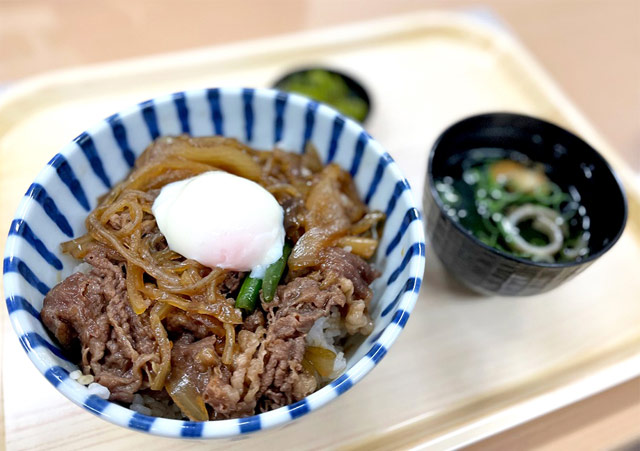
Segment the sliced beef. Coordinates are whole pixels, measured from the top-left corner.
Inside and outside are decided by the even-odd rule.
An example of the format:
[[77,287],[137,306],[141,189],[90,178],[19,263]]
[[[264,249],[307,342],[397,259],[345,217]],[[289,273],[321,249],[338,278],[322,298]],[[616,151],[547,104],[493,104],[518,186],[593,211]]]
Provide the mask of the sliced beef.
[[263,308],[267,313],[269,335],[275,338],[283,338],[294,337],[298,334],[306,334],[317,320],[321,317],[328,315],[330,308],[336,305],[340,307],[345,306],[346,298],[338,286],[330,286],[323,288],[320,282],[310,277],[298,277],[287,284],[279,286],[274,300],[269,303],[263,303]]
[[288,239],[295,243],[303,235],[305,231],[304,227],[306,210],[302,198],[298,197],[288,197],[281,202],[284,213],[284,226],[286,235]]
[[[261,303],[266,316],[258,310],[246,318],[242,329],[238,332],[233,364],[214,366],[207,374],[210,374],[203,398],[206,403],[212,407],[214,419],[254,415],[257,408],[264,411],[284,406],[302,399],[315,391],[317,387],[317,380],[302,365],[306,348],[306,335],[318,319],[328,315],[333,306],[346,310],[345,325],[354,333],[362,331],[367,332],[371,324],[366,307],[372,295],[368,285],[377,275],[370,265],[359,257],[337,248],[323,250],[319,270],[304,277],[297,277],[285,285],[279,286],[273,301]],[[187,361],[194,360],[192,355]]]
[[372,291],[369,285],[380,275],[378,271],[374,270],[364,259],[341,248],[331,247],[323,250],[321,254],[321,263],[320,267],[327,283],[334,283],[343,278],[350,280],[353,285],[355,299],[364,300],[367,304],[371,299],[372,295]]
[[127,296],[123,268],[111,262],[97,246],[86,255],[85,260],[94,267],[88,274],[76,273],[66,279],[51,290],[45,298],[41,315],[44,323],[54,334],[63,346],[71,347],[76,340],[80,341],[83,373],[93,373],[97,382],[109,388],[112,400],[130,402],[135,392],[142,388],[146,388],[146,379],[142,373],[148,361],[160,361],[154,336],[146,315],[136,315],[131,308]]
[[346,315],[344,311],[344,326],[347,332],[352,335],[357,333],[368,335],[373,329],[373,323],[367,312],[373,293],[369,285],[373,280],[379,276],[379,272],[373,268],[368,263],[358,256],[339,248],[327,248],[322,251],[321,258],[320,271],[323,275],[323,285],[338,286],[346,296]]
[[238,290],[241,282],[243,278],[243,273],[241,272],[229,271],[225,277],[220,287],[220,292],[224,295],[230,295]]
[[214,419],[236,417],[249,416],[254,414],[258,400],[264,391],[261,386],[264,370],[264,360],[266,352],[263,345],[265,330],[260,325],[255,332],[242,330],[238,333],[236,342],[237,350],[234,356],[234,362],[231,366],[220,365],[213,370],[213,375],[209,380],[204,395],[204,401],[212,407],[214,412]]
[[174,342],[171,355],[171,371],[169,378],[174,378],[181,379],[188,382],[190,386],[194,387],[201,396],[204,393],[211,374],[212,368],[220,365],[220,359],[218,354],[215,350],[217,340],[217,336],[211,336],[196,341],[192,335],[185,333],[179,339]]
[[265,327],[265,321],[264,314],[258,309],[246,317],[243,324],[243,329],[251,332],[255,332],[260,326]]
[[178,337],[186,332],[191,334],[197,339],[201,339],[209,336],[213,334],[223,337],[225,333],[221,322],[212,316],[195,313],[186,312],[175,308],[167,317],[164,324],[167,331]]
[[268,326],[266,338],[263,344],[264,354],[264,372],[261,385],[264,399],[262,409],[269,410],[295,402],[315,391],[317,384],[316,378],[304,370],[302,364],[306,346],[305,337],[318,318],[328,315],[333,306],[343,307],[348,299],[337,285],[324,286],[312,276],[297,278],[285,285],[279,287],[273,302],[263,304],[263,308],[267,313],[267,322]]
[[279,287],[273,301],[261,304],[267,313],[267,331],[263,328],[264,318],[261,312],[254,313],[245,319],[245,329],[238,333],[237,345],[239,349],[235,356],[233,365],[216,368],[208,384],[204,399],[213,409],[220,418],[225,418],[232,414],[238,416],[253,415],[259,399],[263,410],[269,410],[300,400],[314,391],[318,385],[315,377],[304,370],[302,363],[306,347],[305,336],[318,318],[328,315],[332,306],[344,306],[347,298],[338,286],[330,286],[323,290],[320,282],[310,277],[295,278],[286,285]]
[[105,313],[106,303],[103,297],[99,278],[76,272],[57,285],[46,295],[41,312],[42,321],[55,336],[62,346],[69,348],[73,345],[75,340],[78,339],[87,344],[87,348],[94,350],[93,354],[98,354],[98,350],[103,347],[109,336],[109,324]]
[[302,399],[316,390],[317,384],[316,378],[303,369],[302,362],[306,347],[304,334],[299,336],[285,339],[278,338],[274,339],[268,335],[264,347],[266,351],[266,359],[264,372],[262,376],[261,388],[264,396],[263,409],[269,410],[284,406]]
[[[379,274],[360,258],[337,247],[321,251],[319,264],[304,276],[298,277],[278,287],[274,300],[262,303],[263,312],[259,310],[246,317],[242,326],[237,328],[232,363],[225,365],[220,361],[225,345],[225,329],[219,321],[209,316],[173,309],[163,322],[174,343],[171,355],[171,369],[168,382],[185,381],[208,405],[213,419],[232,418],[252,415],[261,410],[269,410],[298,401],[316,390],[318,381],[302,365],[306,348],[306,335],[317,320],[328,315],[334,306],[342,311],[345,326],[350,333],[368,333],[372,326],[366,309],[373,294],[368,285]],[[114,260],[103,246],[94,246],[84,259],[94,267],[88,274],[75,273],[52,289],[45,299],[41,314],[44,322],[63,346],[82,345],[82,371],[95,375],[97,382],[110,388],[112,401],[131,402],[135,392],[149,389],[147,369],[149,363],[161,361],[147,312],[137,316],[131,309],[127,296],[124,268],[120,260]],[[240,278],[238,273],[229,273],[223,284],[230,293],[237,290]]]

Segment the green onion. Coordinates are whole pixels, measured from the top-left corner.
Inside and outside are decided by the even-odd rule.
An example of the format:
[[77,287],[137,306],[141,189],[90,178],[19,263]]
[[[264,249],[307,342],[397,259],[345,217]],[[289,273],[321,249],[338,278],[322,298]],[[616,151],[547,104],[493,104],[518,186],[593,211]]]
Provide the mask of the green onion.
[[262,290],[263,298],[264,302],[269,302],[273,300],[277,287],[286,267],[287,261],[292,249],[291,243],[285,242],[281,258],[272,264],[266,269],[264,279]]
[[250,313],[255,309],[261,286],[263,281],[259,278],[255,278],[248,275],[243,282],[235,303],[235,307],[242,309]]

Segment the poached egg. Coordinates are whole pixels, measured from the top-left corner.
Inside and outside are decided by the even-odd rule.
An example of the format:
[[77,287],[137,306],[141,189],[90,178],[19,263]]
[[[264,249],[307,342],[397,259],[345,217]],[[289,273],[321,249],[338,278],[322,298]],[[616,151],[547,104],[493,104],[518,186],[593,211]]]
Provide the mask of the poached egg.
[[161,233],[165,236],[170,249],[205,266],[241,271],[252,271],[252,277],[262,277],[266,268],[281,257],[285,238],[283,222],[283,210],[271,193],[255,182],[223,171],[209,171],[190,178],[168,184],[162,188],[160,193],[153,203],[152,210]]

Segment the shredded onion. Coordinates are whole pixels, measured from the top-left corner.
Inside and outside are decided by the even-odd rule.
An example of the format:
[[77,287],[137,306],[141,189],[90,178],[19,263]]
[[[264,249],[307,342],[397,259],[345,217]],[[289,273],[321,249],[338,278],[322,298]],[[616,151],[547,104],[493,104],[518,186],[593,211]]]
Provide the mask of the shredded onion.
[[165,304],[155,304],[151,310],[149,317],[150,323],[160,351],[161,361],[157,363],[152,361],[149,377],[150,388],[154,390],[161,390],[171,369],[171,350],[172,346],[162,322],[170,310],[169,306]]
[[[509,243],[515,250],[529,254],[534,257],[542,258],[551,257],[561,249],[564,242],[564,238],[561,226],[563,219],[556,211],[546,207],[529,204],[525,204],[511,211],[502,221],[503,227],[510,238]],[[517,225],[521,222],[528,219],[533,219],[532,227],[544,234],[549,238],[549,243],[543,246],[539,246],[531,244],[520,235]]]
[[224,350],[222,356],[222,362],[226,365],[231,365],[233,362],[233,354],[235,342],[235,328],[230,324],[226,323],[224,324],[225,334],[225,345]]
[[189,378],[187,373],[183,373],[178,376],[168,379],[165,388],[175,403],[188,418],[193,421],[209,421],[209,416],[201,394],[196,390],[195,385]]
[[373,211],[368,213],[361,219],[350,227],[349,233],[353,235],[357,235],[365,232],[371,229],[381,222],[385,220],[385,214],[379,211]]
[[126,263],[126,284],[129,301],[134,312],[139,315],[143,313],[151,305],[151,300],[142,296],[141,291],[143,287],[143,271],[137,265]]
[[304,359],[310,363],[320,376],[325,377],[329,377],[333,371],[336,354],[329,350],[321,347],[307,346],[304,356]]
[[368,259],[372,257],[378,245],[378,240],[371,238],[355,236],[346,236],[337,240],[336,244],[341,247],[350,249],[351,252],[362,257],[363,258]]

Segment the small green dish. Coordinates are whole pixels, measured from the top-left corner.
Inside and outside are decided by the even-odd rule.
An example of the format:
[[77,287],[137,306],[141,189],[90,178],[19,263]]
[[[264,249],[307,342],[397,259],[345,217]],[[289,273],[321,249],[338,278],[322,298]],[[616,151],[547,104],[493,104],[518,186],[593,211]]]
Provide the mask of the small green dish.
[[371,101],[367,92],[361,84],[350,76],[336,70],[320,67],[309,67],[289,72],[273,84],[274,88],[288,92],[294,92],[308,97],[319,102],[325,103],[333,107],[346,116],[350,117],[361,123],[365,122],[371,110]]

